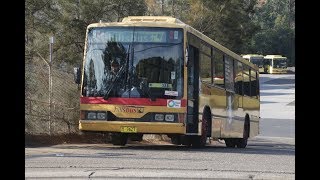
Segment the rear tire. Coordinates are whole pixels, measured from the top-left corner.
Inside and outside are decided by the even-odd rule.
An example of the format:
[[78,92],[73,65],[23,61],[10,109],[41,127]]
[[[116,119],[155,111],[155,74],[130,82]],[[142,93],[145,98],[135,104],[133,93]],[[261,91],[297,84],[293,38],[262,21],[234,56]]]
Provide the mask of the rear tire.
[[235,148],[236,146],[236,139],[232,138],[228,138],[230,139],[224,139],[226,146],[226,147],[231,148]]
[[126,145],[128,138],[128,134],[120,133],[112,133],[111,136],[111,143],[114,145],[118,145],[122,146]]
[[247,142],[249,137],[250,128],[249,119],[247,118],[246,117],[244,125],[243,138],[237,139],[236,147],[237,146],[239,148],[245,148],[247,146]]
[[236,143],[237,148],[245,148],[247,145],[247,139],[239,138],[241,139],[237,139],[237,145]]

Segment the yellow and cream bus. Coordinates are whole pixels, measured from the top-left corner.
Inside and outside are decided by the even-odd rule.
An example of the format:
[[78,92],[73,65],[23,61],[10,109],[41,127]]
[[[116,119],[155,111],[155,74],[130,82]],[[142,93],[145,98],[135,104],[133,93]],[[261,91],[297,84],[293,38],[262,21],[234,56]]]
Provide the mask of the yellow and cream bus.
[[[110,133],[111,141],[114,145],[126,145],[128,138],[141,141],[143,134],[164,134],[171,138],[173,144],[195,147],[204,147],[209,140],[224,140],[227,147],[246,148],[248,137],[253,137],[259,134],[260,106],[259,83],[259,75],[258,68],[238,55],[214,41],[190,26],[173,17],[159,16],[130,16],[125,18],[120,22],[103,23],[103,22],[87,25],[84,56],[81,68],[75,68],[75,82],[79,84],[81,89],[79,130],[88,131]],[[111,62],[115,61],[119,64],[120,69],[114,79],[110,80]]]
[[284,74],[288,72],[287,65],[287,58],[281,55],[266,55],[264,58],[265,71],[270,74]]
[[259,73],[267,73],[263,71],[265,70],[264,66],[264,55],[258,54],[244,54],[246,55],[242,55],[243,58],[256,65],[256,67],[257,65],[259,69]]

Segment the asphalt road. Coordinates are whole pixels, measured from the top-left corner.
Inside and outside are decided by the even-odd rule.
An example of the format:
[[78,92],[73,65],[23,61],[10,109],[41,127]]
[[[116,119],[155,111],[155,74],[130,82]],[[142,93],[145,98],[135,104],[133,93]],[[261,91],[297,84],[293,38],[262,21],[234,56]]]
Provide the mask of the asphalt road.
[[170,179],[198,179],[202,178],[215,179],[295,179],[295,156],[294,95],[295,91],[294,87],[294,75],[261,75],[261,114],[260,135],[249,140],[247,148],[243,149],[234,149],[226,148],[224,142],[213,142],[207,147],[200,149],[193,149],[183,146],[175,146],[169,143],[153,144],[129,144],[125,147],[113,146],[109,144],[64,144],[47,147],[25,147],[25,175],[26,179],[48,179],[52,178],[59,179]]
[[260,114],[261,118],[260,127],[260,136],[275,137],[280,137],[295,138],[295,74],[285,75],[276,75],[260,74],[260,85],[261,89],[260,93],[261,97],[260,99],[261,103],[261,110]]

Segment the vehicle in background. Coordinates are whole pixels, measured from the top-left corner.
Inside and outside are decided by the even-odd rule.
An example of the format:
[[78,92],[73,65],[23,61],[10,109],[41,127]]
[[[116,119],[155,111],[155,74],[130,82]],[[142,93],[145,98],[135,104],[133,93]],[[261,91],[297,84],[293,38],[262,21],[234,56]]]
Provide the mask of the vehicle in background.
[[281,55],[266,55],[264,58],[264,66],[265,70],[263,70],[269,74],[284,74],[288,73],[288,69],[287,66],[288,62],[287,61],[287,57],[285,57]]
[[246,54],[241,56],[243,57],[243,58],[256,65],[259,69],[259,73],[267,73],[263,70],[265,70],[264,65],[264,55],[258,54]]

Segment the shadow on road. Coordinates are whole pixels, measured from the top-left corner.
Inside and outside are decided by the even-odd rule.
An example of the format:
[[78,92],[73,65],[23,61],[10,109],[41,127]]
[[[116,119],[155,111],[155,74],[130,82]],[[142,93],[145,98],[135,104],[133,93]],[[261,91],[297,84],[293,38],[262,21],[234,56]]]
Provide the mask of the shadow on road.
[[282,95],[295,94],[293,93],[275,93],[265,92],[261,92],[260,95],[263,96],[273,96]]
[[[187,153],[205,152],[220,153],[228,153],[251,154],[278,155],[286,155],[295,156],[295,145],[288,144],[275,142],[272,142],[268,140],[258,139],[248,142],[247,148],[227,148],[223,142],[214,142],[214,144],[210,144],[205,147],[201,148],[194,148],[181,145],[174,145],[169,143],[165,144],[150,144],[138,143],[128,144],[125,146],[114,146],[110,144],[79,144],[59,145],[51,146],[50,148],[63,150],[64,149],[80,149],[103,150],[114,150],[114,153],[100,153],[83,155],[71,154],[64,154],[63,157],[108,157],[115,156],[119,157],[126,156],[126,157],[134,155],[136,151],[181,151]],[[130,151],[130,153],[127,152]]]

